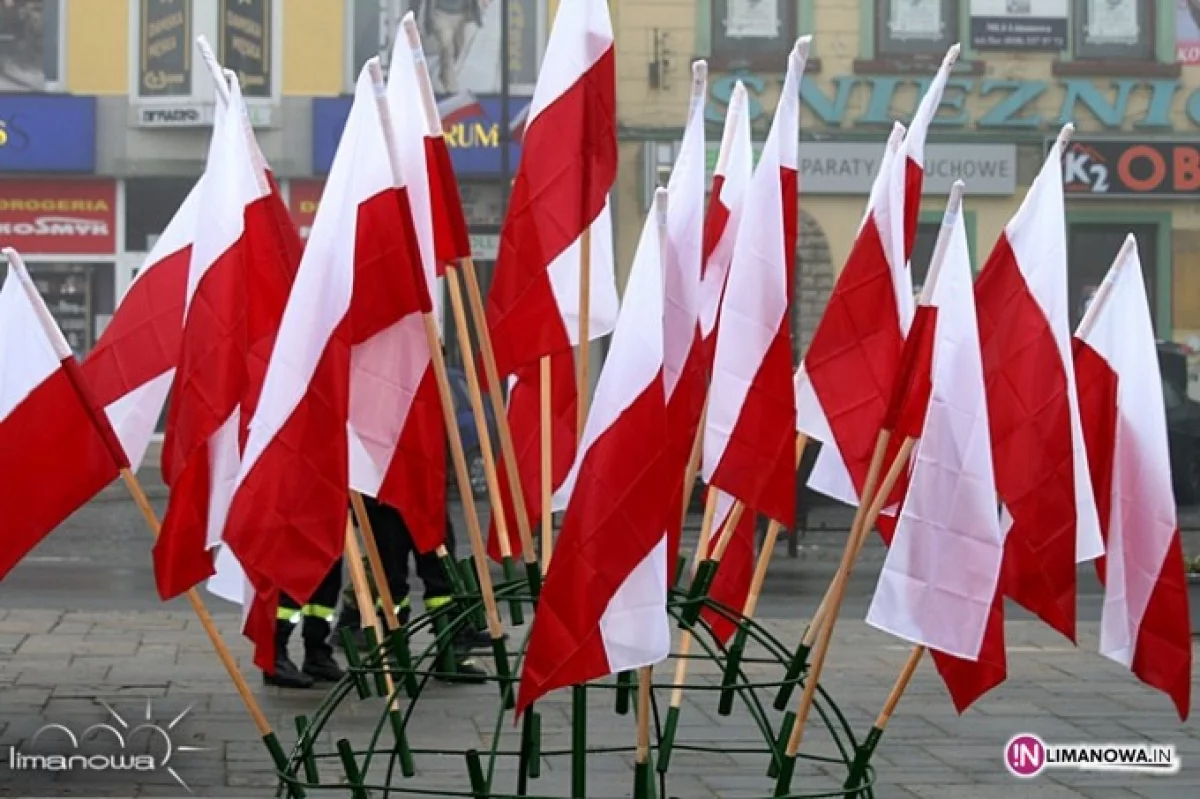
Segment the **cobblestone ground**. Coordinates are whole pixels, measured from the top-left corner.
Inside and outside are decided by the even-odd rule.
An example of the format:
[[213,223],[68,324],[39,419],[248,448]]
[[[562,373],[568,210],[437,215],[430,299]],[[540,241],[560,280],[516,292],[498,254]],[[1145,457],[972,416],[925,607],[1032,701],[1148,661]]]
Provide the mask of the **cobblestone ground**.
[[[1009,681],[961,718],[955,714],[931,665],[922,663],[874,758],[880,773],[876,797],[977,798],[1048,797],[1192,797],[1200,795],[1200,731],[1180,723],[1163,697],[1139,685],[1126,672],[1096,655],[1096,624],[1083,624],[1078,650],[1033,622],[1009,623]],[[187,709],[170,734],[176,748],[169,764],[197,796],[271,796],[275,778],[255,731],[194,617],[177,611],[107,612],[17,610],[0,612],[0,760],[8,760],[43,725],[56,722],[77,731],[104,721],[119,727],[109,708],[132,728],[148,717],[165,727]],[[764,776],[765,756],[736,751],[761,744],[760,732],[740,706],[729,718],[717,715],[715,694],[694,689],[685,695],[679,742],[713,745],[726,751],[704,754],[675,753],[667,795],[685,799],[770,796],[773,783]],[[1184,767],[1178,775],[1165,777],[1050,771],[1029,782],[1019,782],[1003,768],[1003,744],[1018,732],[1034,732],[1050,743],[1147,741],[1176,744]],[[840,623],[824,683],[859,736],[870,726],[909,650],[851,617]],[[434,685],[416,708],[410,742],[418,749],[487,749],[496,728],[496,687]],[[58,774],[15,771],[0,764],[0,796],[183,796],[185,792],[168,773]],[[314,710],[322,693],[265,688],[255,677],[251,687],[287,746],[294,738],[294,716]],[[589,738],[594,746],[628,746],[634,737],[633,717],[614,713],[613,691],[590,691]],[[629,756],[594,757],[589,770],[589,796],[620,797],[632,793]],[[382,709],[382,699],[359,700],[352,694],[335,715],[337,734],[361,746],[369,737]],[[462,761],[417,753],[419,778],[427,789],[469,789]],[[569,691],[540,703],[544,750],[569,748]],[[568,795],[569,763],[559,757],[546,760],[533,790],[542,795]],[[801,763],[796,783],[812,789],[834,787],[836,769]],[[801,748],[807,755],[836,756],[831,738],[815,717]],[[768,628],[790,643],[801,633],[799,622],[776,620]],[[498,791],[515,787],[514,767],[502,762],[495,778]],[[501,747],[516,747],[517,733],[509,717],[500,724]],[[223,635],[236,642],[236,616],[217,616]],[[713,668],[696,666],[693,679],[712,685]],[[102,752],[108,731],[95,730],[87,738]],[[334,761],[324,761],[320,770],[332,782],[340,770]],[[755,667],[754,679],[772,680],[779,670]],[[321,751],[334,752],[332,734],[322,736]],[[670,697],[665,688],[655,694],[661,710]],[[378,763],[370,772],[375,783],[385,780]],[[40,741],[52,743],[58,732],[50,731]],[[671,679],[664,667],[658,679]]]
[[[148,718],[169,730],[173,748],[169,765],[197,797],[265,797],[274,795],[274,772],[255,731],[199,623],[182,600],[162,605],[155,595],[146,530],[128,497],[116,486],[71,518],[0,583],[0,797],[187,796],[185,789],[166,771],[48,773],[12,767],[13,749],[24,753],[37,730],[54,723],[80,734],[93,724],[107,723],[129,740],[130,751],[150,752],[160,761],[167,745],[148,731],[132,732]],[[1100,590],[1090,567],[1080,570],[1080,642],[1077,648],[1009,606],[1009,680],[962,717],[956,715],[931,664],[922,662],[876,753],[879,799],[1019,799],[1023,797],[1185,799],[1200,796],[1200,730],[1180,722],[1166,698],[1138,683],[1128,672],[1096,654]],[[715,745],[716,753],[675,752],[666,796],[690,799],[770,796],[774,784],[764,776],[766,756],[738,751],[762,745],[760,733],[743,708],[720,717],[713,693],[690,689],[685,695],[679,742]],[[859,737],[870,727],[908,653],[907,647],[861,623],[884,552],[873,537],[850,584],[823,683]],[[769,628],[792,646],[827,585],[845,537],[850,515],[841,508],[814,509],[795,559],[779,545],[758,611]],[[1050,743],[1154,742],[1175,744],[1183,764],[1179,775],[1163,777],[1048,771],[1031,781],[1018,781],[1006,772],[1001,749],[1017,732],[1034,732]],[[515,748],[518,731],[508,717],[498,727],[496,686],[455,686],[433,683],[415,709],[410,742],[416,749],[488,749],[498,728],[503,748]],[[248,647],[239,635],[237,609],[206,596],[226,640],[246,670],[254,693],[287,747],[295,740],[295,716],[314,712],[324,692],[267,689],[249,663]],[[634,740],[633,716],[615,714],[612,690],[589,690],[589,739],[593,746],[628,747]],[[628,755],[593,757],[588,776],[589,797],[630,797],[632,776]],[[368,740],[384,706],[381,699],[360,700],[353,696],[340,705],[331,728],[360,747]],[[426,789],[469,790],[463,761],[417,752],[417,769]],[[570,695],[562,691],[540,702],[544,751],[569,748]],[[568,796],[569,762],[549,757],[530,793]],[[801,763],[795,784],[814,791],[836,788],[835,770]],[[835,743],[815,717],[800,751],[811,756],[836,756]],[[1181,512],[1186,550],[1200,552],[1200,508]],[[85,752],[115,755],[114,732],[95,727],[85,738]],[[56,752],[69,745],[62,729],[43,732],[36,745]],[[511,763],[497,765],[495,789],[509,792],[516,786]],[[341,767],[332,760],[319,763],[323,779],[334,783]],[[713,684],[713,669],[696,666],[688,679]],[[757,669],[753,680],[778,680],[780,669]],[[466,551],[460,508],[452,508],[460,535],[459,555]],[[160,514],[166,491],[147,480]],[[368,775],[377,784],[387,777],[376,761]],[[325,734],[319,749],[334,752],[333,734]],[[526,630],[516,628],[510,648],[515,651]],[[660,713],[671,692],[655,692]],[[670,681],[670,667],[659,667],[656,679]],[[313,797],[347,795],[339,792],[314,792]]]

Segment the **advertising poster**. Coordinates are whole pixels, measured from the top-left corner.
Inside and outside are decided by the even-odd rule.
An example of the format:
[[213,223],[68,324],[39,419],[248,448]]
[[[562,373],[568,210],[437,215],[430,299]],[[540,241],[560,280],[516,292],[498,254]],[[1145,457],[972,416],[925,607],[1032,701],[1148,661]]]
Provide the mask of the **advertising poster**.
[[1188,65],[1200,64],[1200,0],[1175,0],[1176,37],[1177,59],[1181,64]]
[[0,0],[0,93],[15,92],[40,92],[45,90],[49,82],[57,81],[58,37],[57,3],[46,4],[43,0]]
[[[498,94],[501,90],[500,72],[501,56],[501,0],[408,0],[419,25],[435,89],[439,95],[469,92],[476,94]],[[511,94],[531,95],[536,81],[538,52],[538,0],[509,0],[508,70]]]

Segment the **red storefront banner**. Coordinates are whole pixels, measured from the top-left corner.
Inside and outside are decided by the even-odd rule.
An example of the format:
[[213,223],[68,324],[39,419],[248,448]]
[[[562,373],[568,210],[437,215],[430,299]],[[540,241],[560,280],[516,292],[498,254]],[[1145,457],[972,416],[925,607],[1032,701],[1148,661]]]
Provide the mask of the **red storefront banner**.
[[309,235],[315,216],[320,197],[324,187],[324,182],[319,180],[291,180],[289,188],[289,209],[293,220],[299,229],[300,237],[306,240]]
[[19,180],[0,180],[0,246],[11,246],[27,256],[52,255],[113,255],[116,250],[116,183],[111,180],[95,180],[23,179]]

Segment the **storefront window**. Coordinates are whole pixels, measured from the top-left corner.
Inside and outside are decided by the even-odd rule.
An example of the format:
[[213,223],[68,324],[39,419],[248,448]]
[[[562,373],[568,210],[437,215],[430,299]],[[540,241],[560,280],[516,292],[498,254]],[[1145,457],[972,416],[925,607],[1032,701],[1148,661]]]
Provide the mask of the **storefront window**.
[[191,72],[193,45],[191,32],[192,16],[192,0],[140,0],[138,94],[143,97],[191,96]]
[[917,55],[942,56],[950,46],[959,41],[959,0],[885,0],[876,3],[876,41],[877,53],[882,56],[906,56]]
[[158,178],[139,178],[126,180],[125,249],[129,252],[148,252],[156,239],[165,229],[195,184],[197,178],[162,177]]
[[1157,243],[1158,226],[1154,224],[1135,224],[1071,223],[1068,229],[1068,287],[1070,303],[1070,329],[1075,330],[1129,233],[1133,233],[1137,242],[1152,317],[1157,327],[1157,266],[1159,254]]
[[1105,60],[1112,59],[1133,60],[1154,59],[1155,40],[1154,7],[1152,0],[1074,0],[1074,54],[1077,59],[1092,60]]
[[53,89],[60,81],[60,0],[4,0],[0,5],[0,92],[42,92]]
[[[91,349],[111,319],[114,309],[114,268],[112,263],[89,263],[67,262],[39,263],[27,263],[28,271],[43,300],[76,357],[82,359]],[[6,278],[7,270],[0,274],[0,286]]]
[[787,0],[711,0],[711,39],[712,59],[716,65],[725,68],[755,68],[779,63],[786,58],[795,41],[797,3]]

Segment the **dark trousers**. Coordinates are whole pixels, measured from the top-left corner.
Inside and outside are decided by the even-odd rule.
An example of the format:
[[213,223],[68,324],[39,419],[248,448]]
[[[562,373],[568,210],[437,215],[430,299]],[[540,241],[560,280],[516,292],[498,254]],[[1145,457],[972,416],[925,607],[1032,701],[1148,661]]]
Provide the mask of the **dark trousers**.
[[[411,534],[401,515],[397,510],[370,497],[364,496],[367,513],[373,529],[389,588],[396,603],[402,607],[409,607],[409,564],[410,556],[415,562],[416,572],[424,587],[423,599],[427,607],[443,604],[453,596],[453,588],[446,575],[439,557],[433,552],[422,554],[416,550]],[[453,557],[454,546],[452,525],[447,517],[446,547]]]
[[342,589],[343,562],[340,558],[333,566],[310,598],[308,602],[302,605],[291,597],[281,592],[279,600],[279,618],[284,619],[291,619],[298,610],[304,616],[314,616],[328,620],[332,618]]

